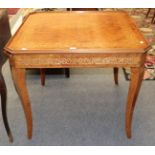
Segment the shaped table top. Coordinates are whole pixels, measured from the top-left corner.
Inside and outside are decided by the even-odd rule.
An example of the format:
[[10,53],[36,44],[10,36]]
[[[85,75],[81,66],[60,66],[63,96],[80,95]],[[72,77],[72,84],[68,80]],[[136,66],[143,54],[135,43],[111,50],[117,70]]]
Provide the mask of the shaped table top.
[[144,53],[149,46],[149,45],[137,27],[133,20],[126,12],[120,11],[101,11],[85,12],[81,11],[75,12],[69,12],[38,12],[29,14],[26,18],[23,23],[15,34],[8,43],[5,48],[8,52],[13,53],[70,53],[74,52],[87,53],[91,52],[96,53],[131,53],[135,52],[140,53]]

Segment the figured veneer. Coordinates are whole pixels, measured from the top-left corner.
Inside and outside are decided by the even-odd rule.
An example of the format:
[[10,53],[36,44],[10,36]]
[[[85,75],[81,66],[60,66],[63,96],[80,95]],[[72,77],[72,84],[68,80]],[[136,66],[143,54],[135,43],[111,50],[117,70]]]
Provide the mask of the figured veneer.
[[79,11],[70,11],[68,12],[47,12],[33,13],[27,16],[24,22],[14,36],[9,42],[5,48],[5,50],[9,57],[14,83],[22,103],[27,121],[27,126],[28,138],[32,138],[32,115],[25,79],[25,68],[66,68],[89,67],[110,67],[114,68],[114,79],[116,84],[118,84],[118,67],[131,67],[131,80],[129,88],[126,110],[126,133],[128,138],[131,138],[132,118],[133,112],[138,94],[140,89],[144,68],[144,64],[146,57],[146,52],[151,48],[133,21],[127,13],[122,11],[111,11],[103,12],[93,11],[89,12]]

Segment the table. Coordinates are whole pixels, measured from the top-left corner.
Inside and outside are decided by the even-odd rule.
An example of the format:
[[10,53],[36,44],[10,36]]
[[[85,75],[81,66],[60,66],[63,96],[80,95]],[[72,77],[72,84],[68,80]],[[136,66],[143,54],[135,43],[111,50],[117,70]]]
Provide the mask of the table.
[[28,138],[32,138],[32,117],[31,106],[25,80],[25,70],[28,68],[66,68],[89,67],[112,67],[116,68],[123,67],[131,67],[131,78],[128,95],[126,109],[126,116],[125,123],[126,134],[128,138],[131,138],[132,118],[136,101],[140,88],[142,80],[144,68],[144,62],[146,57],[146,53],[150,47],[146,40],[136,26],[134,22],[126,12],[120,11],[115,11],[97,12],[99,11],[87,12],[80,11],[78,12],[38,12],[29,14],[25,19],[21,26],[5,47],[5,51],[9,57],[9,58],[14,84],[22,103],[26,118],[27,124],[27,132]]

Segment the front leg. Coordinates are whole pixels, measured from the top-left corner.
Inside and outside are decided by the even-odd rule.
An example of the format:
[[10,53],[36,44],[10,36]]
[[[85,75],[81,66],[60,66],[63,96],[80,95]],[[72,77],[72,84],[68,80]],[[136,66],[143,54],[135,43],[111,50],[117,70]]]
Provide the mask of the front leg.
[[21,100],[22,105],[24,110],[25,115],[27,124],[27,135],[30,140],[32,137],[32,130],[33,126],[32,119],[32,115],[31,106],[29,98],[27,89],[26,84],[25,73],[25,69],[23,69],[12,67],[11,70],[12,71],[12,75],[15,87],[18,94]]
[[141,85],[143,79],[144,69],[143,67],[138,67],[140,68],[136,67],[138,68],[131,68],[131,79],[129,88],[128,97],[126,109],[126,133],[128,138],[131,138],[132,132],[132,118],[135,105],[136,101]]

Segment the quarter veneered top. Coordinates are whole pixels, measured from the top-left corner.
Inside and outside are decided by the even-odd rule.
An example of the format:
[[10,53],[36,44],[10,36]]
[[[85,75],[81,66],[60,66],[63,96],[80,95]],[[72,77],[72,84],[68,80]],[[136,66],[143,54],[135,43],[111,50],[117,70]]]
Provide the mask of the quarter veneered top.
[[143,52],[149,46],[143,36],[127,13],[120,11],[113,11],[101,12],[95,11],[93,12],[45,12],[33,13],[28,16],[20,28],[7,45],[6,48],[8,50],[12,53],[27,53],[31,52],[36,53],[40,51],[45,52],[72,52],[81,51],[81,53],[87,51],[94,51],[104,53],[108,51],[113,53],[117,52],[136,51]]

